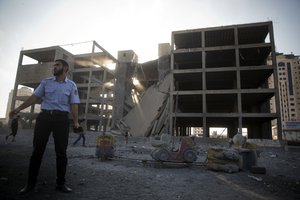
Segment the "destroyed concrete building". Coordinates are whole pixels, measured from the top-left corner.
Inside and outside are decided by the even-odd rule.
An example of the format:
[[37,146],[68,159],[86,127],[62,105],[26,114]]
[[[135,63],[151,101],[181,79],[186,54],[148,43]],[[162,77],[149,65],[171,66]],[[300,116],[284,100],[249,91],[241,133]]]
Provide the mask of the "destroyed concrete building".
[[[16,92],[19,88],[25,86],[29,88],[35,89],[41,81],[43,79],[52,75],[52,65],[54,64],[54,60],[61,58],[67,60],[70,66],[69,72],[69,78],[74,80],[77,85],[79,95],[81,102],[79,106],[79,117],[82,119],[86,119],[88,129],[96,130],[111,117],[113,93],[112,87],[114,80],[114,72],[110,70],[107,66],[112,64],[116,64],[117,60],[96,42],[92,40],[91,45],[92,51],[88,53],[75,55],[69,52],[65,49],[59,46],[27,50],[20,51],[19,62],[16,77],[14,92],[12,100],[12,108],[15,107],[15,101],[25,101],[29,96],[18,96]],[[34,106],[32,106],[30,112],[21,112],[22,120],[28,123],[31,128],[34,121],[37,115],[34,111]],[[30,65],[23,60],[30,58]]]
[[[143,63],[138,63],[138,56],[132,51],[119,51],[117,60],[98,44],[93,41],[93,51],[89,54],[74,55],[59,46],[40,49],[21,51],[15,87],[15,91],[21,85],[33,88],[45,77],[51,75],[51,65],[54,59],[61,58],[67,59],[71,64],[71,72],[70,76],[78,85],[81,102],[79,112],[80,116],[87,119],[89,128],[98,131],[102,131],[107,123],[112,130],[127,129],[134,136],[146,136],[159,134],[163,132],[178,136],[191,135],[194,128],[201,129],[202,137],[209,137],[210,127],[222,127],[228,130],[228,137],[231,137],[243,128],[247,129],[248,138],[257,138],[272,139],[272,121],[276,120],[278,138],[281,139],[281,124],[280,115],[274,39],[272,22],[256,23],[178,31],[173,31],[171,44],[159,44],[159,59]],[[36,59],[38,64],[22,66],[22,55]],[[105,65],[109,63],[116,64],[116,71],[111,71]],[[277,110],[271,112],[270,105],[271,99]],[[22,113],[34,120],[34,113]],[[25,99],[15,94],[13,100]],[[274,84],[270,85],[268,79],[274,79]],[[267,63],[267,57],[271,57],[271,64]],[[98,51],[94,51],[97,46]]]
[[[276,56],[274,42],[273,27],[271,22],[248,24],[183,31],[176,31],[172,33],[172,43],[171,66],[172,72],[170,98],[170,125],[174,130],[181,135],[188,135],[191,127],[203,127],[204,135],[208,137],[209,127],[228,127],[228,136],[231,137],[243,128],[247,128],[248,138],[259,138],[272,139],[272,132],[271,121],[277,119],[278,127],[281,127],[280,120],[279,98],[277,85]],[[275,98],[276,112],[270,113],[270,99]],[[275,83],[270,87],[268,81],[271,76],[274,77]],[[272,63],[268,66],[267,61],[268,56],[271,56]],[[281,131],[278,129],[278,137],[281,138]]]
[[[276,119],[278,139],[281,139],[281,128],[276,65],[276,58],[272,22],[259,23],[238,25],[179,31],[173,31],[172,36],[172,42],[170,52],[170,73],[160,80],[160,84],[148,89],[145,93],[145,98],[142,98],[139,105],[123,118],[135,136],[143,133],[147,136],[158,132],[165,131],[174,135],[191,135],[193,128],[201,128],[204,137],[209,137],[209,130],[213,127],[225,127],[228,131],[228,137],[231,137],[246,127],[248,138],[259,138],[272,139],[272,121]],[[167,65],[169,61],[163,56],[158,59],[156,64],[158,70],[163,71],[164,67],[163,63]],[[270,104],[271,99],[275,108],[271,113]],[[272,63],[267,63],[267,59],[270,55]],[[268,84],[272,77],[274,85]]]

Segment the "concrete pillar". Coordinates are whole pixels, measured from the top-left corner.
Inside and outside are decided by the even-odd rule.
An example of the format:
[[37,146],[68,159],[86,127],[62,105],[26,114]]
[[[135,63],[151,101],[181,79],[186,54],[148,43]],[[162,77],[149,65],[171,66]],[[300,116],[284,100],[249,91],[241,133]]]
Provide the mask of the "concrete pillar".
[[128,50],[124,51],[119,51],[118,54],[118,63],[116,67],[115,74],[116,81],[115,84],[114,97],[113,106],[112,123],[112,127],[115,127],[116,123],[118,123],[125,115],[126,114],[125,109],[125,104],[126,98],[131,98],[132,80],[134,73],[135,66],[138,61],[138,58],[136,54],[131,50]]
[[267,121],[263,123],[261,129],[262,129],[261,134],[261,138],[266,139],[272,139],[272,126],[271,121]]
[[23,67],[22,66],[23,58],[23,54],[21,50],[18,63],[18,67],[16,75],[14,88],[12,97],[12,101],[10,110],[13,110],[15,108],[16,100],[17,93],[18,89],[19,82],[18,81],[19,73],[18,75],[19,71],[19,68]]
[[202,121],[205,121],[205,123],[203,127],[203,133],[204,137],[209,138],[209,134],[210,128],[208,123],[207,125],[207,118],[206,117],[202,119],[205,119]]
[[170,71],[170,57],[171,47],[169,43],[160,43],[158,49],[158,65],[159,81],[163,80],[166,74],[168,74]]

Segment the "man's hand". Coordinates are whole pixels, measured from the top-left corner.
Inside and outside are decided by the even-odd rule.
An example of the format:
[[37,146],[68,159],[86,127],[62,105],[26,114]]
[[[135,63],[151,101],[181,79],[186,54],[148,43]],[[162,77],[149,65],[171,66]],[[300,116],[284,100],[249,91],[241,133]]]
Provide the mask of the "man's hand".
[[14,115],[18,114],[20,112],[20,108],[19,107],[13,110],[9,113],[9,117],[10,119],[14,117]]
[[34,95],[34,94],[32,95],[23,103],[18,107],[13,110],[9,113],[9,118],[11,118],[15,115],[17,114],[22,110],[34,104],[39,100],[41,99],[37,96]]
[[83,128],[81,126],[75,127],[74,125],[73,130],[74,133],[78,133],[83,132]]
[[80,127],[80,124],[78,122],[74,122],[74,123],[73,127],[77,127],[76,128]]

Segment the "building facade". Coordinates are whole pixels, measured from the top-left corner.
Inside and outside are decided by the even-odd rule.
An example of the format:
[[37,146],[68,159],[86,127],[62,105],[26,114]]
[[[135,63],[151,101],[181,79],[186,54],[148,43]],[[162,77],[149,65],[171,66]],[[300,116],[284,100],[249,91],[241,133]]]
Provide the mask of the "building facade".
[[[55,59],[64,59],[68,61],[69,65],[69,72],[68,77],[73,80],[77,85],[80,99],[79,110],[79,119],[85,119],[86,127],[89,129],[97,131],[103,129],[103,125],[111,118],[113,89],[114,75],[112,71],[107,67],[110,65],[116,64],[116,59],[96,42],[92,40],[91,45],[92,52],[77,54],[73,54],[60,46],[55,46],[51,47],[27,50],[22,50],[20,54],[14,89],[13,91],[11,103],[9,110],[14,108],[23,102],[28,98],[29,94],[22,92],[18,92],[20,88],[26,88],[32,92],[44,78],[53,76],[52,67]],[[40,104],[35,104],[20,113],[23,119],[29,123],[30,128],[34,122],[39,111],[40,110],[35,108]]]
[[277,57],[278,79],[280,99],[280,106],[282,123],[283,133],[284,139],[291,140],[300,140],[300,61],[299,57],[292,54],[277,54],[276,59]]
[[[238,132],[242,132],[243,127],[247,129],[248,138],[272,139],[272,121],[278,119],[278,138],[281,138],[279,99],[277,84],[277,76],[276,57],[272,22],[259,23],[236,25],[199,29],[178,31],[172,32],[171,68],[172,74],[170,93],[170,113],[169,117],[171,132],[175,135],[190,135],[191,127],[202,127],[204,136],[209,137],[210,128],[217,127],[224,127],[228,129],[228,137],[231,137]],[[267,83],[271,75],[275,83],[271,86]],[[270,108],[271,99],[274,99],[275,111]],[[271,63],[267,62],[269,55],[271,58]]]
[[300,61],[299,56],[295,56],[292,54],[287,55],[283,54],[277,54],[277,62],[279,83],[280,99],[281,117],[283,122],[290,121],[300,121]]

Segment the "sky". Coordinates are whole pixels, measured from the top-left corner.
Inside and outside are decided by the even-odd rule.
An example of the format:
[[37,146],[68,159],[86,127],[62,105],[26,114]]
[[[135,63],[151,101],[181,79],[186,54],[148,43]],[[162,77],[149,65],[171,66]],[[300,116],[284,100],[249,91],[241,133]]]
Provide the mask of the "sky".
[[276,51],[282,53],[300,55],[300,11],[300,0],[172,0],[0,0],[0,119],[5,117],[6,109],[9,93],[14,86],[20,51],[31,49],[90,41],[94,40],[110,53],[116,57],[119,50],[133,50],[138,56],[140,63],[158,58],[158,43],[171,43],[171,35],[173,31],[232,25],[238,24],[273,21]]

